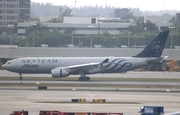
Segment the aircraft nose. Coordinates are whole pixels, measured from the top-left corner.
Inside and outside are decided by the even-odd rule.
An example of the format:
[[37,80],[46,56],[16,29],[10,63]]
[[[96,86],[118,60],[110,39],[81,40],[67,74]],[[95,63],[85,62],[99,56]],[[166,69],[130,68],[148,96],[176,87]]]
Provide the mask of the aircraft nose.
[[2,67],[4,70],[6,68],[6,64],[3,64]]

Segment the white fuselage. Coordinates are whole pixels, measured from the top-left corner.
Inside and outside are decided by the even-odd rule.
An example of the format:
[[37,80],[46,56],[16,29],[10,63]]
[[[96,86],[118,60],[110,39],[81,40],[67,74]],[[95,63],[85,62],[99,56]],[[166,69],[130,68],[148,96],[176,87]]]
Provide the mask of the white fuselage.
[[[147,63],[147,59],[156,59],[154,58],[147,58],[127,57],[47,57],[29,57],[25,58],[20,58],[9,61],[2,67],[10,71],[20,73],[51,73],[51,70],[57,68],[64,68],[75,65],[79,65],[84,64],[101,62],[105,60],[106,59],[108,59],[108,62],[104,63],[101,64],[96,67],[89,67],[89,69],[84,70],[85,74],[105,73],[117,73],[125,71],[127,71],[143,67],[148,65]],[[76,72],[72,73],[70,74],[79,74]]]

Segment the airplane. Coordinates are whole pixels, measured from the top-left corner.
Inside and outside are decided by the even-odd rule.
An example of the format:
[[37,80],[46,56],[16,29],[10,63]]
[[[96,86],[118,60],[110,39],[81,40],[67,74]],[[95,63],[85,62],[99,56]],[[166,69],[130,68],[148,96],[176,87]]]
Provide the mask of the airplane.
[[2,68],[9,71],[19,73],[20,77],[19,76],[19,80],[23,80],[22,74],[52,74],[52,78],[58,78],[67,77],[70,75],[80,75],[79,80],[80,81],[89,81],[91,77],[85,76],[90,74],[105,73],[120,73],[136,69],[159,62],[167,58],[167,56],[161,57],[167,38],[168,38],[169,30],[165,31],[166,30],[162,31],[152,40],[150,44],[145,47],[140,53],[134,56],[130,57],[31,57],[19,58],[8,61],[3,65],[2,64]]

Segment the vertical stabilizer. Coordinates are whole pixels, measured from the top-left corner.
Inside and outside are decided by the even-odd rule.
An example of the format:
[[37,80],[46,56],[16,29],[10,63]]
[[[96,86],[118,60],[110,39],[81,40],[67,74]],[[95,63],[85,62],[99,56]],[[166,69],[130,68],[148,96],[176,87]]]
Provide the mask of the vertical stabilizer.
[[139,53],[138,55],[134,56],[135,57],[160,57],[163,51],[166,41],[168,37],[169,31],[163,31],[159,33],[156,37],[150,44],[146,46],[144,50]]

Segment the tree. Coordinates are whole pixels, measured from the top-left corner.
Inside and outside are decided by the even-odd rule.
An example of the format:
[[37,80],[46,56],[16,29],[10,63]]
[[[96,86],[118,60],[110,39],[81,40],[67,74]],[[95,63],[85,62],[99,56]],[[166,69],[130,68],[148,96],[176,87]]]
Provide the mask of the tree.
[[63,10],[62,6],[59,10],[59,16],[58,17],[59,21],[63,22],[64,21],[64,17],[67,16],[72,16],[71,13],[72,11],[73,10],[68,7],[66,7],[66,8],[63,12]]
[[109,34],[108,30],[104,30],[106,31],[102,31],[102,35],[105,37],[109,37],[110,36],[110,32]]
[[136,24],[132,25],[129,26],[129,31],[131,31],[133,33],[140,33],[145,30],[144,29],[143,27],[144,23],[141,23],[137,22]]
[[127,19],[133,19],[134,17],[133,13],[129,11],[131,10],[127,8],[123,8],[121,9],[119,8],[114,10],[114,15],[116,18]]
[[51,47],[57,47],[60,43],[58,41],[58,36],[57,36],[53,34],[51,34],[43,36],[43,39],[39,42],[42,44],[46,44]]
[[164,13],[163,15],[162,13],[162,20],[168,22],[169,22],[169,21],[172,17],[173,16],[168,13]]
[[72,34],[73,31],[75,31],[75,28],[66,28],[64,32],[64,34]]
[[135,22],[141,24],[139,23],[144,23],[144,17],[142,16],[138,17],[133,18],[136,20],[134,20]]
[[172,22],[174,26],[175,19],[174,15],[169,21],[171,24]]
[[177,17],[173,16],[169,21],[171,23],[173,23],[174,27],[177,23]]
[[144,22],[143,28],[147,30],[153,31],[158,30],[158,27],[156,27],[156,24],[151,22],[150,20],[147,20],[145,24]]
[[49,23],[60,23],[61,21],[56,18],[51,18],[53,19],[46,21]]

